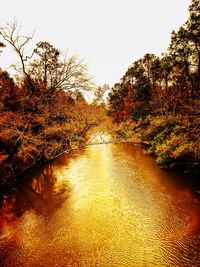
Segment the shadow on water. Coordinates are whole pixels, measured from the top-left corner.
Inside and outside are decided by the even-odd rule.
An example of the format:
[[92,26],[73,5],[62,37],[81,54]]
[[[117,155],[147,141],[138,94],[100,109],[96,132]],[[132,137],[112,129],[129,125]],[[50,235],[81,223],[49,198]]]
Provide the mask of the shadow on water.
[[[144,149],[140,146],[128,144],[123,144],[122,146],[118,145],[123,152],[123,153],[127,154],[127,156],[131,155],[132,157],[136,159],[138,165],[140,165],[140,170],[141,168],[146,169],[148,169],[150,176],[156,176],[160,183],[161,188],[163,186],[169,189],[170,189],[176,193],[176,190],[182,191],[186,191],[191,193],[191,197],[196,201],[200,202],[200,180],[198,176],[196,175],[191,175],[185,171],[185,166],[183,166],[178,169],[173,169],[165,168],[156,164],[156,160],[154,156],[148,155],[144,156],[145,152],[145,149]],[[135,147],[134,149],[132,148]]]
[[123,153],[127,154],[127,158],[130,154],[133,157],[139,166],[140,164],[140,170],[143,169],[148,169],[149,171],[150,176],[157,176],[157,178],[160,182],[160,186],[165,186],[172,189],[177,190],[185,190],[190,191],[192,196],[200,200],[200,181],[199,177],[195,176],[191,176],[186,173],[184,173],[184,170],[179,169],[175,169],[161,168],[163,167],[157,165],[155,157],[148,155],[144,155],[146,150],[142,148],[142,146],[132,144],[132,145],[127,143],[122,145],[118,144],[117,149],[121,148],[119,149],[124,152]]
[[57,266],[61,267],[74,266],[80,267],[101,266],[111,267],[164,266],[200,266],[199,250],[200,232],[200,199],[194,195],[198,190],[199,183],[177,172],[162,169],[157,166],[153,157],[149,156],[144,156],[141,148],[130,144],[104,144],[106,145],[93,146],[62,156],[47,164],[43,164],[27,174],[22,183],[0,193],[0,245],[0,266],[13,267]]
[[[80,151],[74,152],[69,155],[63,155],[53,161],[39,165],[24,173],[24,174],[16,185],[0,191],[0,213],[1,217],[6,215],[10,219],[15,217],[21,217],[26,211],[33,210],[38,214],[46,216],[49,216],[59,209],[69,196],[70,192],[70,185],[66,178],[61,184],[56,174],[56,168],[60,173],[63,167],[67,166],[68,162],[71,158],[75,158],[83,154],[85,149],[81,149]],[[149,170],[148,179],[151,179],[151,173],[159,179],[161,188],[163,186],[176,191],[178,189],[183,191],[186,190],[191,192],[191,197],[198,202],[200,201],[200,179],[194,178],[183,174],[183,172],[179,171],[158,168],[154,157],[146,155],[144,158],[142,147],[128,144],[121,144],[113,145],[116,155],[122,152],[127,158],[131,156],[139,166],[139,170],[145,169]]]
[[[15,217],[21,217],[26,211],[33,210],[40,215],[49,216],[53,214],[57,209],[61,207],[63,203],[69,195],[69,185],[67,182],[63,183],[58,183],[58,180],[54,172],[54,167],[53,163],[49,163],[42,166],[38,166],[30,175],[26,173],[24,177],[21,177],[22,183],[15,186],[10,187],[0,192],[0,208],[3,213],[4,217],[10,220]],[[57,160],[58,167],[62,163],[62,159]]]

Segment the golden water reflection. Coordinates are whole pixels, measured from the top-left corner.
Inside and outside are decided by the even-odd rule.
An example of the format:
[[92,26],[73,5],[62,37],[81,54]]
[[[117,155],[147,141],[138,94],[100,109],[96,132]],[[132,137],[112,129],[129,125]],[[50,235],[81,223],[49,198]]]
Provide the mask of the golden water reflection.
[[[10,214],[16,218],[5,219],[0,240],[0,259],[5,267],[10,266],[93,266],[118,267],[141,266],[200,266],[200,255],[198,246],[200,241],[200,215],[199,211],[200,203],[198,198],[193,195],[191,189],[179,180],[184,177],[163,170],[156,166],[152,158],[143,155],[141,148],[126,144],[107,144],[91,146],[80,152],[74,152],[71,156],[66,155],[59,158],[36,173],[30,184],[26,183],[6,197],[15,199],[13,203],[8,201]],[[5,217],[6,208],[2,212]],[[70,185],[71,191],[66,190]]]

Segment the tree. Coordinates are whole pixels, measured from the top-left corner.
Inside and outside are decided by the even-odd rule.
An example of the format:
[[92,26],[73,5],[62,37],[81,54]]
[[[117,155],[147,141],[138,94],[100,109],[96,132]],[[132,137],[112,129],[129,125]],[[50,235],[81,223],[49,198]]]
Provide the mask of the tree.
[[127,108],[132,111],[132,118],[136,119],[136,120],[140,118],[141,117],[145,117],[150,111],[150,106],[149,106],[152,94],[152,83],[151,66],[155,56],[150,54],[146,54],[143,58],[138,60],[132,64],[132,65],[128,70],[122,79],[122,83],[125,83],[125,87],[127,87],[128,93],[126,97],[125,103],[128,103]]
[[[187,23],[189,34],[188,38],[190,42],[191,46],[191,47],[193,51],[192,55],[193,65],[196,66],[196,70],[197,78],[200,77],[200,4],[198,0],[192,0],[192,2],[189,8],[190,15],[188,20]],[[198,87],[199,85],[199,78],[198,80]]]
[[101,104],[105,104],[104,103],[106,99],[106,95],[110,90],[110,86],[107,84],[102,85],[104,86],[98,86],[94,92],[94,98],[93,103]]
[[75,56],[67,57],[67,55],[60,59],[61,54],[58,49],[54,48],[50,43],[46,42],[39,42],[36,49],[34,51],[36,58],[31,62],[29,70],[30,75],[44,93],[47,98],[59,91],[62,90],[68,91],[73,90],[88,90],[91,86],[91,77],[87,73],[87,67],[80,61]]
[[20,28],[18,25],[16,20],[12,23],[8,23],[6,27],[0,27],[0,34],[4,40],[6,42],[10,45],[17,54],[20,60],[21,67],[16,69],[23,74],[26,85],[30,89],[30,93],[35,94],[44,94],[47,99],[49,98],[58,91],[63,90],[67,91],[74,90],[88,90],[91,86],[91,78],[88,74],[86,65],[80,60],[78,60],[76,56],[70,56],[64,55],[61,59],[61,53],[55,48],[47,42],[39,42],[36,47],[32,52],[30,56],[25,55],[25,50],[27,45],[32,39],[34,35],[28,36],[20,35]]
[[176,76],[178,79],[177,83],[182,84],[182,92],[185,87],[193,98],[199,95],[200,91],[199,76],[200,78],[200,21],[199,23],[200,17],[200,6],[199,1],[193,0],[189,8],[189,18],[186,22],[177,32],[173,31],[171,41],[169,48],[169,52],[173,59],[175,68],[179,70],[179,77]]
[[128,87],[122,82],[115,84],[108,95],[108,105],[109,109],[108,114],[112,116],[116,122],[119,122],[124,120],[127,119],[127,116],[131,117],[127,109],[126,108],[125,102],[124,100],[128,93]]
[[21,74],[22,72],[24,76],[27,80],[30,87],[33,92],[34,90],[33,85],[30,77],[27,70],[27,65],[28,61],[32,56],[33,54],[29,56],[25,55],[25,48],[28,43],[32,40],[33,36],[33,34],[30,36],[28,36],[20,35],[20,28],[17,23],[16,19],[11,23],[7,23],[7,26],[5,27],[0,27],[0,35],[4,40],[7,44],[8,43],[17,54],[20,60],[21,66],[21,67],[19,70],[17,67],[17,69]]

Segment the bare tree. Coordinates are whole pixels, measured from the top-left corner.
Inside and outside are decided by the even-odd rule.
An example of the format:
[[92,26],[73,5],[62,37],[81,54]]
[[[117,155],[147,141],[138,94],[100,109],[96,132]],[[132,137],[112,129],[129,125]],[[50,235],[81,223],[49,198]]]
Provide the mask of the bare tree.
[[68,57],[68,55],[61,57],[61,53],[48,42],[39,42],[36,47],[32,52],[30,56],[25,55],[25,49],[30,41],[32,40],[33,34],[30,36],[25,36],[20,34],[21,27],[17,23],[16,18],[12,23],[8,23],[5,27],[0,27],[0,34],[4,40],[10,45],[17,54],[20,60],[21,68],[16,70],[22,73],[27,81],[32,93],[39,87],[44,94],[49,97],[58,91],[63,90],[67,91],[72,90],[88,90],[91,86],[91,78],[87,72],[87,67],[82,60],[78,60],[76,56],[72,56]]
[[25,55],[25,48],[27,44],[31,41],[33,37],[33,32],[31,36],[28,36],[20,35],[20,32],[21,28],[18,24],[16,19],[14,19],[14,21],[10,23],[7,23],[7,26],[3,27],[0,27],[0,34],[4,40],[5,41],[8,43],[17,54],[20,60],[21,66],[20,71],[19,69],[17,70],[23,73],[23,74],[26,78],[31,88],[32,88],[31,78],[30,77],[27,70],[27,66],[28,60],[33,56],[34,50],[33,53],[29,56]]
[[93,104],[97,104],[104,103],[106,96],[107,93],[111,90],[109,85],[107,84],[102,85],[104,86],[98,86],[95,91],[94,93],[94,97]]
[[72,56],[68,57],[67,54],[62,58],[62,56],[58,49],[54,48],[50,43],[46,42],[39,42],[36,49],[34,50],[37,57],[31,63],[29,70],[33,79],[39,81],[42,86],[43,86],[45,90],[45,94],[51,95],[61,90],[67,91],[74,90],[88,90],[91,86],[91,77],[87,73],[87,66],[80,60],[78,60],[76,56]]

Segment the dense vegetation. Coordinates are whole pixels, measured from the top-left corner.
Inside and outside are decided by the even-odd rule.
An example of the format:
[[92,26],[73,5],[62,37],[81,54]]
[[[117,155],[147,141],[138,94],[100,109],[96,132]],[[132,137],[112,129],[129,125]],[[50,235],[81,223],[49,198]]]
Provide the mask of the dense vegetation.
[[[130,137],[130,126],[131,130],[132,138],[136,137],[150,145],[148,152],[156,155],[158,163],[164,165],[172,167],[181,166],[186,170],[188,166],[198,172],[200,160],[200,90],[200,4],[198,0],[192,0],[189,10],[189,17],[185,24],[176,32],[172,32],[171,42],[167,52],[160,58],[152,54],[147,54],[142,58],[133,63],[119,82],[113,86],[111,93],[109,95],[109,113],[115,122],[121,125],[116,133],[120,136],[125,137]],[[122,125],[126,125],[128,129],[128,135],[127,132]]]
[[74,56],[62,56],[61,52],[47,42],[39,42],[33,51],[31,56],[26,56],[25,51],[26,47],[33,37],[29,36],[24,36],[19,34],[19,28],[16,21],[14,22],[1,29],[2,42],[1,47],[8,45],[12,47],[14,51],[18,56],[20,63],[14,67],[18,71],[18,75],[13,80],[7,71],[0,69],[0,177],[0,183],[3,184],[13,180],[14,176],[41,159],[50,159],[54,158],[65,150],[80,146],[86,142],[86,134],[89,129],[99,123],[101,119],[101,108],[94,104],[89,106],[83,96],[82,92],[90,89],[91,85],[90,78],[87,73],[85,65]]
[[[133,63],[119,82],[114,85],[112,89],[107,85],[98,88],[94,94],[95,99],[93,104],[88,105],[83,96],[83,92],[91,89],[91,80],[87,72],[86,66],[74,56],[63,55],[60,51],[47,42],[39,42],[29,55],[25,52],[33,37],[20,35],[20,28],[15,21],[0,28],[1,39],[0,43],[1,53],[6,45],[11,47],[18,56],[19,62],[14,67],[18,74],[12,78],[8,72],[0,68],[0,184],[6,183],[25,169],[42,159],[52,159],[64,151],[75,147],[79,147],[86,142],[88,131],[103,121],[109,131],[121,138],[127,138],[132,141],[143,142],[149,145],[147,152],[156,155],[158,163],[164,166],[173,167],[181,166],[188,170],[188,165],[193,172],[199,171],[200,157],[200,120],[199,116],[200,112],[200,5],[198,0],[192,0],[189,10],[189,17],[185,24],[176,32],[172,32],[171,42],[167,52],[163,54],[161,58],[152,54],[147,54],[142,58]],[[104,117],[103,108],[98,105],[102,100],[104,93],[110,91],[108,99],[109,103],[108,113],[116,124],[113,128],[109,120]]]

